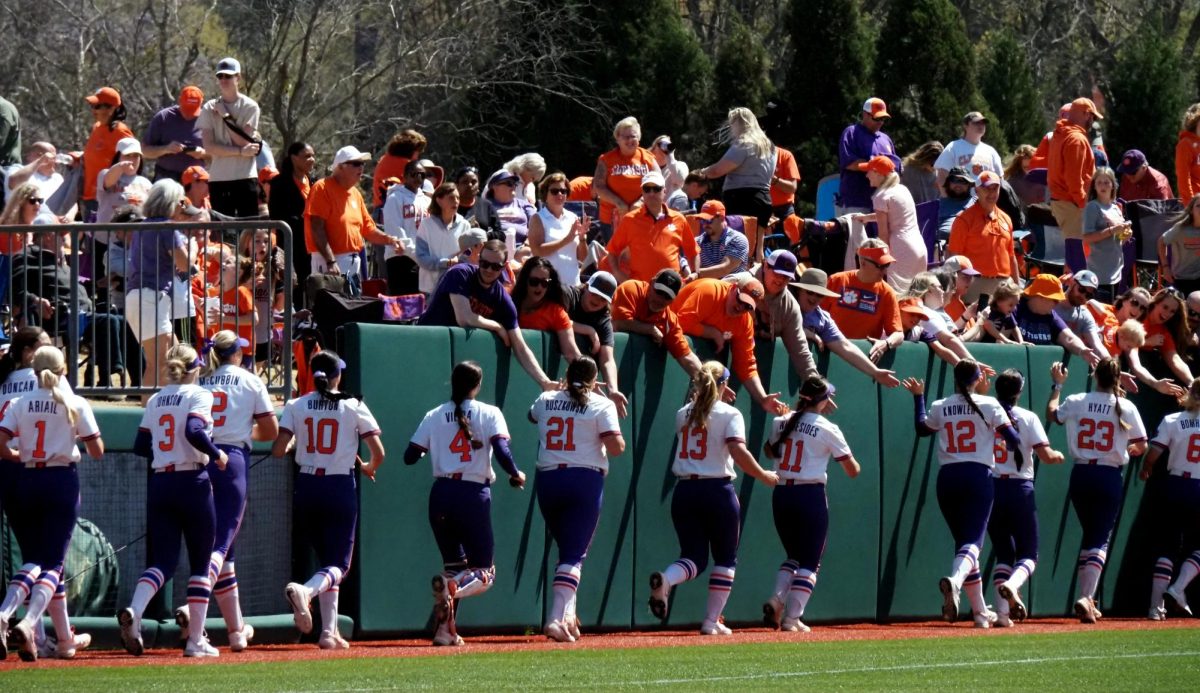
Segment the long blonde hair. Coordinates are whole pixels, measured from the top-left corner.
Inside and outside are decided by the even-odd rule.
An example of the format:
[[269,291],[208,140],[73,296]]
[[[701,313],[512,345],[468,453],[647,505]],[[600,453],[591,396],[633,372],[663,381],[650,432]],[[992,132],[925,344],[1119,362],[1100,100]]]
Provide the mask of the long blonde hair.
[[691,407],[688,413],[687,424],[690,428],[706,428],[707,420],[720,396],[724,384],[727,377],[727,372],[723,364],[715,361],[708,361],[703,364],[693,377],[691,382],[692,392],[692,400]]
[[24,223],[21,218],[21,212],[29,199],[37,197],[40,193],[40,188],[32,183],[24,183],[11,192],[2,213],[0,213],[0,225],[19,225]]
[[66,371],[65,359],[61,350],[55,346],[46,345],[38,348],[33,355],[32,368],[37,378],[39,387],[50,391],[52,397],[56,403],[63,405],[66,410],[68,420],[72,426],[77,422],[77,415],[73,408],[67,404],[64,394],[58,386],[62,377]]
[[[220,330],[209,340],[210,344],[206,349],[206,358],[203,367],[203,376],[210,376],[217,368],[228,363],[234,363],[232,359],[233,355],[237,350],[233,348],[237,345],[239,337],[236,333],[230,330]],[[229,355],[222,356],[225,351]]]
[[189,371],[199,368],[197,351],[188,344],[181,343],[171,348],[167,353],[164,367],[168,382],[172,384],[180,384]]
[[762,129],[756,117],[750,109],[742,107],[738,107],[728,111],[727,124],[727,138],[731,143],[747,145],[757,156],[766,158],[771,155],[774,148],[773,144]]

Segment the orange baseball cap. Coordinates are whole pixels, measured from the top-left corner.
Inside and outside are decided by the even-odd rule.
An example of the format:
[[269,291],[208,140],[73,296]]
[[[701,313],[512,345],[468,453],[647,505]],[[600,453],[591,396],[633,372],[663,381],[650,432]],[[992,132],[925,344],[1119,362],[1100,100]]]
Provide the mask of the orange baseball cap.
[[701,212],[696,215],[699,218],[706,220],[711,220],[717,216],[726,217],[726,208],[722,201],[716,200],[709,200],[704,203],[701,209]]
[[896,261],[894,257],[890,255],[889,251],[886,247],[882,248],[876,247],[860,247],[857,252],[858,256],[872,261],[880,265],[886,265],[894,263]]
[[189,120],[197,117],[201,109],[203,102],[203,93],[199,87],[190,84],[182,89],[178,99],[178,104],[182,115]]
[[876,119],[891,117],[887,110],[885,102],[881,99],[876,97],[872,97],[865,101],[863,105],[862,110]]
[[737,293],[738,300],[748,305],[752,309],[757,308],[757,302],[765,296],[765,289],[759,280],[755,279],[751,279],[742,283],[734,289]]
[[115,108],[121,105],[122,101],[119,93],[116,89],[109,87],[104,87],[99,89],[93,94],[84,98],[90,104],[95,105],[102,104],[111,106]]
[[181,176],[181,181],[184,186],[188,186],[197,181],[202,181],[207,182],[209,179],[209,174],[205,168],[198,165],[194,165],[184,170]]
[[1059,278],[1048,273],[1043,273],[1036,276],[1029,284],[1024,291],[1024,295],[1032,297],[1039,297],[1055,301],[1061,301],[1066,298]]
[[1076,113],[1085,114],[1089,113],[1102,120],[1103,116],[1099,112],[1094,102],[1090,99],[1084,97],[1080,97],[1071,102],[1070,113]]
[[976,187],[995,187],[1001,185],[1001,178],[993,171],[988,170],[980,173],[977,179]]
[[880,175],[885,176],[889,175],[895,171],[895,163],[887,156],[879,155],[871,158],[865,165],[863,171],[874,172]]
[[919,315],[923,318],[929,319],[930,313],[924,306],[920,305],[916,298],[900,299],[899,304],[901,312]]

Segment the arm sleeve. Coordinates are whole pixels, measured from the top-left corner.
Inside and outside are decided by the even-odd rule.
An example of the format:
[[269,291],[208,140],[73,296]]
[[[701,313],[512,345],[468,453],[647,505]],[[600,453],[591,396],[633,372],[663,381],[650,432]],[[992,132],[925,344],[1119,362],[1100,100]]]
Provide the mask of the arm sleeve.
[[134,453],[147,459],[152,459],[152,434],[147,428],[139,428],[135,438],[133,449]]
[[519,471],[511,451],[509,440],[506,436],[496,435],[491,438],[491,442],[495,458],[505,472],[511,477],[516,477]]
[[927,421],[928,419],[924,395],[914,395],[914,406],[915,428],[918,436],[923,437],[931,435],[938,430],[928,425]]
[[412,465],[419,461],[423,457],[427,450],[413,442],[410,442],[404,454],[404,461],[405,465]]
[[192,446],[199,451],[205,454],[211,459],[215,459],[220,456],[220,452],[213,443],[207,431],[207,423],[194,415],[189,415],[185,427],[185,437]]

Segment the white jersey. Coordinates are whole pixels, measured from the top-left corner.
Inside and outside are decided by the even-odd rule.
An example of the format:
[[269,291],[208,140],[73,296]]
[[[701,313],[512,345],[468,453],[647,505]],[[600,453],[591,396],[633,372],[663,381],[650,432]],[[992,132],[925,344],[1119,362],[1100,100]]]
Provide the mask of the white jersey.
[[317,391],[286,403],[281,416],[280,428],[294,434],[296,463],[300,466],[322,469],[329,473],[345,474],[354,470],[361,439],[380,434],[380,428],[365,403],[353,398],[334,401],[326,399]]
[[[83,398],[70,393],[62,393],[66,403],[61,404],[56,401],[51,390],[40,388],[6,404],[0,429],[12,437],[19,437],[18,447],[21,461],[27,463],[42,463],[60,465],[80,462],[81,455],[76,443],[76,438],[86,441],[100,438],[100,432],[91,408]],[[76,422],[72,426],[68,417],[68,408],[73,409],[76,415]]]
[[213,373],[199,378],[199,385],[213,393],[212,415],[213,419],[213,443],[248,447],[251,443],[254,420],[274,415],[274,408],[265,384],[258,376],[237,365],[225,364],[216,369]]
[[777,472],[780,480],[789,479],[801,482],[823,484],[827,482],[827,467],[830,456],[842,461],[852,457],[852,453],[839,427],[815,412],[803,413],[795,428],[786,438],[780,439],[791,415],[778,416],[774,419],[770,441],[780,440],[779,448],[780,456],[777,462]]
[[678,435],[678,451],[672,464],[672,471],[678,478],[689,478],[693,476],[703,478],[736,478],[734,462],[728,450],[728,443],[745,442],[745,427],[741,412],[727,403],[718,401],[714,405],[704,428],[690,427],[687,421],[692,404],[686,405],[678,411],[675,418]]
[[995,466],[993,470],[993,476],[1006,475],[1010,478],[1033,480],[1034,476],[1033,454],[1037,448],[1050,445],[1041,420],[1033,413],[1023,408],[1014,406],[1011,410],[1012,421],[1016,428],[1020,443],[1019,453],[1015,454],[1009,450],[1004,437],[998,434],[995,436],[994,455]]
[[595,393],[589,393],[587,406],[582,407],[575,402],[566,391],[542,392],[529,410],[529,418],[539,426],[539,450],[537,468],[546,469],[562,465],[595,469],[607,473],[608,462],[603,442],[604,437],[621,434],[615,405],[607,398]]
[[1126,399],[1120,397],[1121,419],[1130,427],[1126,430],[1118,423],[1115,408],[1118,399],[1111,393],[1091,392],[1071,395],[1064,400],[1057,411],[1056,420],[1066,428],[1069,447],[1072,458],[1077,462],[1102,464],[1117,467],[1127,464],[1129,460],[1127,447],[1130,443],[1146,440],[1147,434],[1137,409]]
[[206,432],[211,436],[212,428],[211,410],[213,398],[211,393],[195,384],[174,384],[164,387],[147,402],[140,429],[151,432],[153,457],[151,467],[157,470],[172,465],[195,463],[203,465],[209,461],[208,456],[191,445],[185,437],[188,418],[197,418],[205,423]]
[[990,468],[994,466],[994,431],[1009,423],[1009,418],[995,398],[979,395],[971,395],[974,401],[983,414],[982,419],[962,394],[957,393],[934,402],[927,418],[927,425],[937,431],[938,457],[941,465],[969,462],[984,464]]
[[496,476],[492,466],[492,440],[497,437],[510,438],[506,421],[500,409],[492,405],[469,399],[463,402],[461,407],[470,425],[471,437],[482,444],[478,449],[473,448],[467,435],[460,429],[455,416],[455,404],[451,401],[446,402],[426,414],[411,439],[411,443],[423,449],[430,457],[433,475],[437,477],[455,477],[480,483],[495,482]]
[[1179,411],[1168,415],[1160,422],[1157,433],[1151,443],[1169,453],[1168,470],[1170,474],[1192,478],[1200,477],[1200,412]]

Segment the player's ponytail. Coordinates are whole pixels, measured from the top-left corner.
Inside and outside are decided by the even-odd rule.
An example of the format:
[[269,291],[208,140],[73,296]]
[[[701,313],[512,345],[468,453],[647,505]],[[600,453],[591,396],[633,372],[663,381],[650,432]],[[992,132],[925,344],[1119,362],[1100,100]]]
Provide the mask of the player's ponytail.
[[1200,377],[1193,379],[1186,394],[1178,400],[1181,407],[1191,413],[1195,413],[1200,410]]
[[582,356],[569,363],[566,373],[566,390],[573,401],[582,408],[588,405],[591,391],[598,373],[598,367],[594,360],[587,356]]
[[[234,358],[240,350],[248,347],[236,333],[230,330],[221,330],[214,334],[212,338],[206,339],[204,345],[201,349],[201,354],[204,358],[204,366],[203,375],[208,376],[221,366],[230,363],[234,363]],[[235,365],[240,365],[240,357]]]
[[955,365],[953,372],[955,391],[964,397],[973,411],[986,423],[987,418],[972,397],[974,386],[983,375],[978,363],[971,359],[964,359]]
[[168,382],[172,384],[181,384],[189,372],[200,368],[201,364],[199,357],[195,349],[189,345],[181,343],[171,348],[167,353],[164,368]]
[[324,350],[314,354],[310,361],[310,366],[313,376],[314,387],[323,399],[336,402],[343,400],[355,398],[355,394],[332,390],[331,385],[332,380],[339,377],[346,364],[334,351]]
[[34,353],[32,368],[37,376],[39,387],[49,390],[55,402],[64,406],[69,423],[74,426],[77,420],[76,412],[66,401],[64,394],[58,387],[61,377],[66,371],[65,359],[61,350],[53,346],[42,346]]
[[36,350],[44,332],[42,328],[33,326],[19,328],[13,335],[9,349],[0,360],[0,383],[4,383],[12,373],[22,367],[23,356],[26,349],[32,349]]
[[728,371],[720,362],[708,361],[703,364],[693,377],[691,382],[692,394],[692,405],[687,417],[687,425],[692,428],[706,428],[707,420],[720,396],[723,387],[728,378]]
[[1114,412],[1119,427],[1123,430],[1129,430],[1132,426],[1123,420],[1120,400],[1124,393],[1123,389],[1120,384],[1120,366],[1117,360],[1111,357],[1104,359],[1097,364],[1094,375],[1098,391],[1108,392],[1114,395]]
[[451,377],[451,400],[455,406],[454,415],[461,432],[466,435],[472,448],[477,450],[483,447],[483,442],[476,439],[473,434],[468,417],[462,407],[463,402],[473,395],[482,382],[483,374],[482,368],[475,361],[464,361],[455,365]]
[[1024,386],[1024,377],[1020,372],[1013,369],[1007,369],[998,375],[995,384],[996,397],[1002,407],[1008,415],[1010,421],[1016,429],[1018,420],[1012,415],[1012,409],[1018,402]]
[[810,376],[802,383],[795,411],[788,418],[777,440],[764,442],[764,452],[769,456],[775,459],[779,459],[782,442],[794,432],[802,415],[807,412],[815,410],[826,400],[834,394],[834,387],[819,376]]

